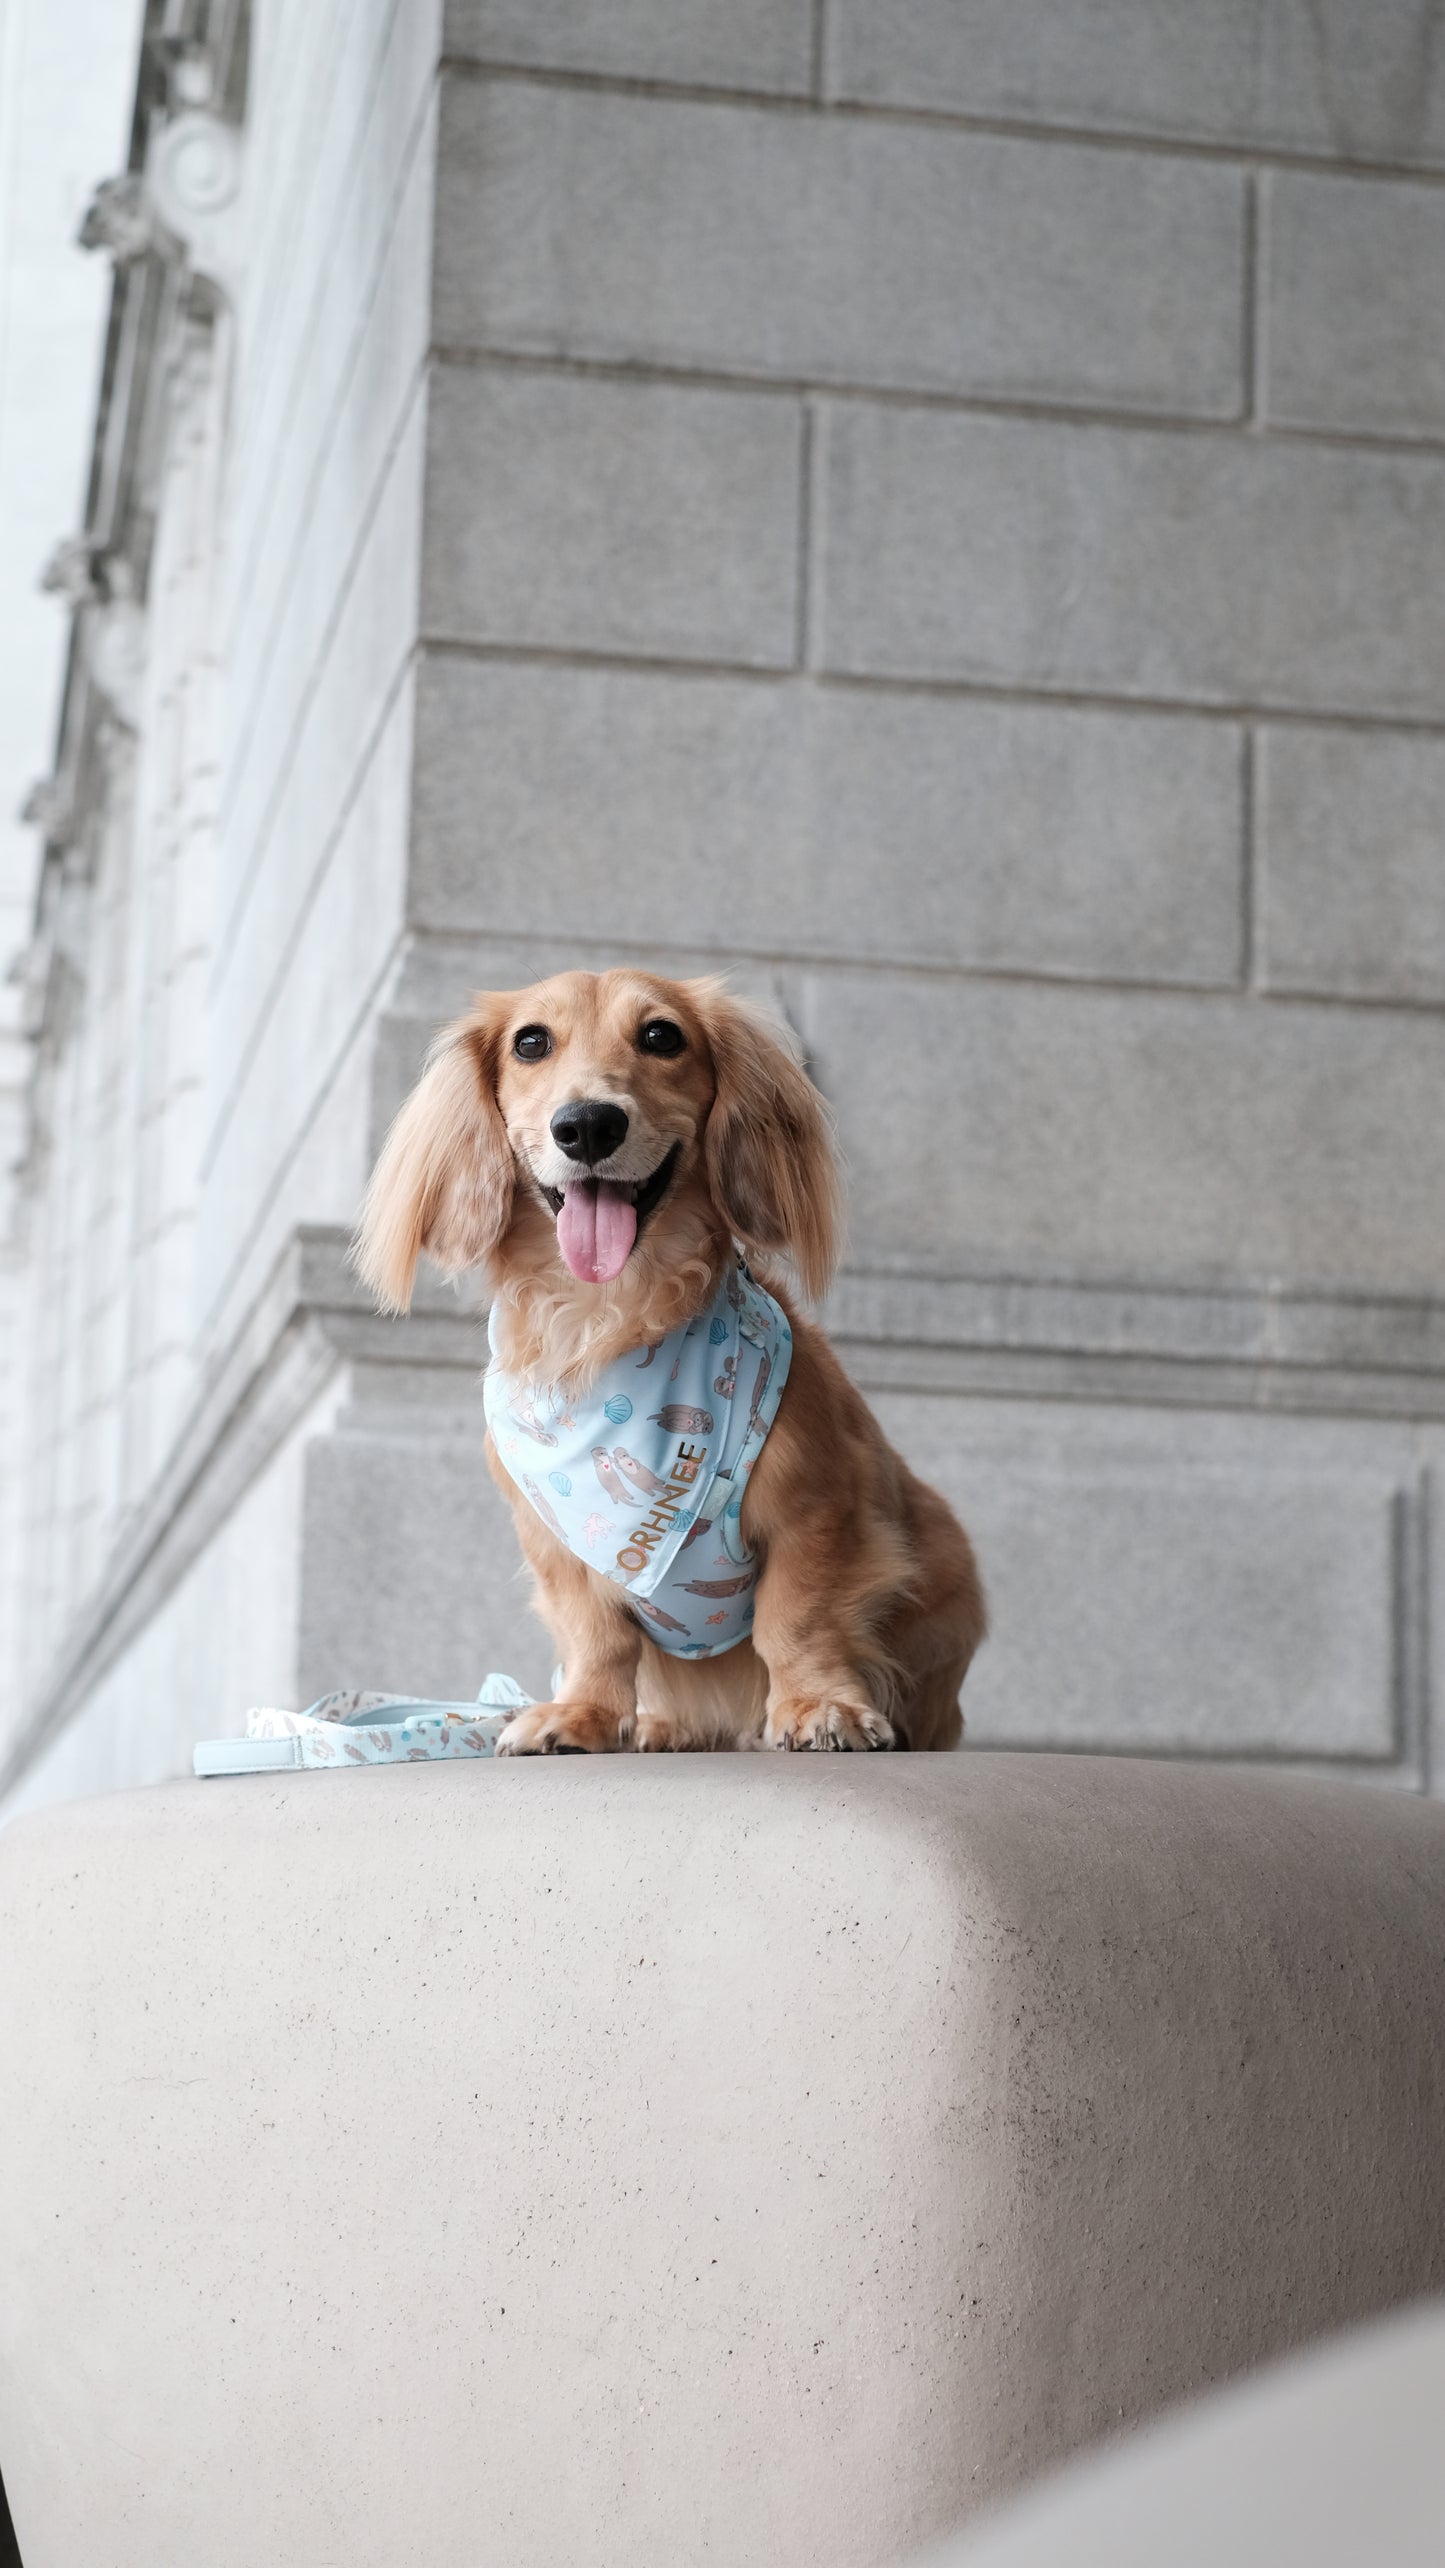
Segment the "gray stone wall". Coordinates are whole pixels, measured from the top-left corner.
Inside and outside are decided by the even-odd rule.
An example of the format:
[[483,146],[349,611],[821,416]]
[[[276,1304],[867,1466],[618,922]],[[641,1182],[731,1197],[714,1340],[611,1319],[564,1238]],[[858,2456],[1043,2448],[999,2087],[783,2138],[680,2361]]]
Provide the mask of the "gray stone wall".
[[726,966],[791,1018],[837,1111],[852,1184],[852,1244],[832,1319],[892,1430],[974,1524],[995,1598],[996,1636],[971,1685],[975,1739],[1315,1759],[1420,1782],[1429,1772],[1429,1490],[1440,1410],[1445,942],[1445,466],[1441,445],[1445,32],[1435,7],[825,0],[823,7],[537,9],[454,0],[446,16],[410,895],[417,944],[380,1057],[379,1107],[389,1107],[435,1010],[567,960]]
[[851,1243],[829,1322],[892,1434],[967,1516],[993,1593],[996,1630],[967,1697],[976,1741],[1289,1760],[1429,1788],[1445,1583],[1434,1481],[1445,1450],[1445,365],[1445,8],[1410,0],[365,0],[334,45],[323,12],[259,0],[247,114],[248,202],[221,509],[220,720],[204,1108],[195,1150],[189,1413],[124,1519],[27,1716],[21,1796],[176,1770],[195,1731],[350,1681],[469,1693],[488,1664],[544,1684],[549,1652],[525,1611],[509,1523],[481,1468],[476,1312],[436,1285],[407,1324],[376,1320],[347,1281],[343,1245],[369,1158],[436,1025],[478,988],[639,956],[678,970],[722,969],[792,1022],[836,1111],[851,1182]]

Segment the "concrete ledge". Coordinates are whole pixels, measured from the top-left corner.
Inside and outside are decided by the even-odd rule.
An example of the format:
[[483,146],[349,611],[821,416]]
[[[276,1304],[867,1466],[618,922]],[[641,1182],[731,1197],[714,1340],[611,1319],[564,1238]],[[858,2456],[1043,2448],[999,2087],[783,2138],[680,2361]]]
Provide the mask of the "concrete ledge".
[[256,2561],[525,2568],[542,2561],[858,2568],[896,2558],[1065,2452],[1325,2329],[1445,2282],[1445,1809],[1342,1787],[1104,1760],[973,1755],[953,1759],[576,1761],[164,1787],[32,1817],[0,1840],[0,2039],[12,2104],[0,2127],[0,2461],[28,2568],[255,2568]]

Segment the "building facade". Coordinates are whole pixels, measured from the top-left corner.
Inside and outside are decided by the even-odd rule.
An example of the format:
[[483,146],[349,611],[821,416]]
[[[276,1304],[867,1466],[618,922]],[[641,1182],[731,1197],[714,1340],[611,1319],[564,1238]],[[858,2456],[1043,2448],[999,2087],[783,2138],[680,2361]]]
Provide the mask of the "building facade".
[[851,1249],[826,1316],[889,1431],[975,1532],[996,1625],[965,1698],[976,1743],[1281,1760],[1428,1790],[1436,1772],[1445,1569],[1435,1478],[1445,1447],[1445,10],[1409,0],[566,0],[150,0],[130,153],[86,218],[115,282],[87,513],[53,563],[73,624],[54,771],[31,805],[46,851],[23,983],[30,1065],[11,1277],[24,1399],[9,1576],[17,1634],[0,1740],[7,1805],[185,1770],[193,1738],[346,1683],[465,1696],[491,1666],[543,1686],[548,1660],[482,1460],[477,1300],[431,1280],[407,1322],[378,1319],[350,1279],[346,1244],[372,1154],[434,1031],[471,993],[571,964],[724,970],[793,1026],[837,1115],[851,1182]]

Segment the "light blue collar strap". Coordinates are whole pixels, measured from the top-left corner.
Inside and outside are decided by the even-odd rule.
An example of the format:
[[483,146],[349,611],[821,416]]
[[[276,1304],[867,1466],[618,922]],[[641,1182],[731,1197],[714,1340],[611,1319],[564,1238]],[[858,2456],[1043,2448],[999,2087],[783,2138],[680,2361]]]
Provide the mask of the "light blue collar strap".
[[543,1522],[577,1557],[626,1590],[651,1639],[673,1655],[710,1656],[732,1647],[751,1630],[757,1567],[741,1536],[742,1491],[777,1413],[791,1360],[792,1332],[784,1310],[739,1264],[727,1270],[710,1307],[657,1343],[618,1358],[585,1393],[573,1395],[566,1384],[524,1382],[493,1361],[483,1386],[487,1419],[500,1460]]

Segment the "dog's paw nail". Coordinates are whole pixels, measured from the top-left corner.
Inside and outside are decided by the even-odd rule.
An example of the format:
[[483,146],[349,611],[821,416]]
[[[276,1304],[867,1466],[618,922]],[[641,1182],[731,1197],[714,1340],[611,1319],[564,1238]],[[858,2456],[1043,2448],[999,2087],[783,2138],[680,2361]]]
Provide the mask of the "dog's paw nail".
[[894,1746],[893,1728],[884,1715],[870,1707],[848,1701],[826,1701],[805,1707],[771,1734],[770,1745],[806,1753],[859,1753]]

